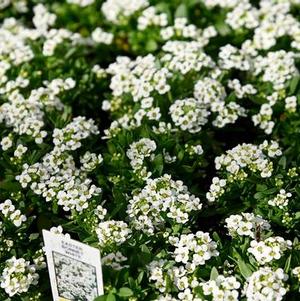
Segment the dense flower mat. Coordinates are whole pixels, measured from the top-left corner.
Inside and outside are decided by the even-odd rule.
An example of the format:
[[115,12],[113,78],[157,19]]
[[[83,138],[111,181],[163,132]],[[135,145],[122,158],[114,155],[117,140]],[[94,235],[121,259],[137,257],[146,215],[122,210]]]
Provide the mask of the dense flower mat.
[[[299,301],[300,263],[300,167],[300,116],[299,112],[300,90],[299,78],[300,56],[300,0],[70,0],[64,1],[0,0],[0,129],[1,133],[0,168],[0,300],[51,300],[47,269],[44,256],[41,229],[48,229],[61,235],[66,235],[101,249],[105,295],[96,299],[109,301],[122,300],[204,300]],[[83,290],[81,300],[86,300]]]

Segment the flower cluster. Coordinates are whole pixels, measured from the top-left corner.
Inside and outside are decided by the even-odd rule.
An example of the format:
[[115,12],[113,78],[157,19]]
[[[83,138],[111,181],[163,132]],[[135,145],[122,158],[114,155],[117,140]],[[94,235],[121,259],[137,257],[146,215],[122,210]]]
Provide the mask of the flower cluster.
[[103,158],[101,154],[90,153],[88,150],[81,158],[80,156],[80,163],[82,164],[81,168],[83,171],[90,172],[94,170],[97,166],[103,162]]
[[132,167],[135,173],[143,179],[147,179],[151,176],[151,172],[147,172],[147,168],[144,166],[144,162],[145,158],[152,157],[153,153],[156,149],[156,142],[148,138],[143,138],[138,141],[133,143],[132,143],[126,153],[128,158],[130,159],[130,164]]
[[288,206],[289,200],[290,197],[291,199],[292,194],[288,192],[287,192],[283,189],[280,190],[280,191],[274,198],[269,200],[268,203],[271,206],[275,206],[281,209],[282,209]]
[[217,127],[224,127],[226,124],[235,122],[239,116],[246,116],[245,113],[246,113],[245,109],[235,102],[229,102],[227,105],[225,102],[226,94],[225,89],[220,82],[213,78],[205,77],[205,79],[197,81],[194,87],[194,95],[197,100],[202,104],[206,106],[209,110],[217,115],[216,119],[213,121],[213,125]]
[[227,277],[222,276],[224,275],[218,275],[218,276],[215,280],[211,280],[205,283],[201,283],[201,287],[203,290],[204,295],[208,296],[212,296],[213,300],[231,300],[235,301],[239,300],[239,293],[238,289],[239,289],[241,285],[239,281],[233,276]]
[[54,129],[53,136],[53,144],[55,145],[52,151],[44,156],[41,163],[36,163],[32,165],[24,164],[22,173],[16,177],[24,189],[29,186],[37,195],[41,195],[45,198],[46,202],[56,200],[57,204],[62,206],[66,211],[74,209],[81,211],[88,207],[88,200],[96,196],[101,192],[100,188],[92,184],[92,180],[87,177],[86,171],[93,170],[102,159],[102,156],[97,157],[89,163],[91,154],[87,153],[81,159],[83,166],[81,169],[77,168],[73,156],[67,153],[67,151],[73,151],[81,147],[81,140],[85,139],[92,134],[96,134],[98,131],[96,126],[92,120],[87,120],[82,117],[77,117],[63,129]]
[[264,265],[274,260],[279,260],[282,255],[283,252],[292,247],[292,242],[289,240],[285,240],[281,237],[270,237],[263,241],[259,241],[259,242],[255,240],[251,241],[250,246],[252,247],[248,248],[248,252],[253,255],[259,264]]
[[16,257],[12,257],[5,262],[5,267],[2,273],[1,278],[1,288],[4,288],[7,294],[11,297],[15,295],[20,293],[27,292],[31,285],[37,285],[39,276],[36,272],[35,265],[29,264],[31,263],[23,258],[16,259]]
[[95,231],[98,237],[99,243],[99,245],[103,247],[108,245],[119,245],[126,241],[126,239],[130,236],[131,232],[131,230],[130,230],[125,222],[112,220],[108,221],[100,222]]
[[120,270],[123,268],[128,267],[122,263],[128,259],[124,256],[123,256],[121,252],[117,251],[116,253],[110,253],[102,258],[102,263],[103,265],[112,267],[115,270]]
[[16,227],[20,227],[24,221],[25,222],[27,220],[26,216],[22,214],[20,210],[15,208],[15,207],[10,199],[7,199],[6,201],[0,204],[0,210],[4,217],[9,219]]
[[[50,282],[38,283],[47,273],[41,232],[44,228],[66,239],[71,237],[100,249],[103,267],[104,295],[100,300],[221,301],[239,300],[254,301],[298,301],[300,283],[299,230],[300,168],[300,110],[300,35],[299,0],[194,0],[188,1],[146,0],[42,0],[0,0],[0,276],[0,300],[23,301],[38,301],[49,299]],[[94,269],[81,262],[54,253],[58,289],[64,300],[98,300]]]
[[168,21],[167,14],[163,13],[158,14],[154,6],[150,6],[143,11],[141,15],[138,19],[137,22],[138,22],[138,26],[137,26],[139,30],[144,30],[149,27],[151,26],[155,26],[164,27],[168,24]]
[[92,4],[96,1],[94,0],[67,0],[68,3],[70,3],[78,5],[82,7],[84,7]]
[[[208,233],[199,231],[195,234],[184,234],[179,237],[171,236],[169,238],[169,243],[176,248],[175,249],[172,256],[174,257],[175,261],[168,259],[158,259],[154,260],[147,266],[150,273],[149,279],[153,281],[156,288],[162,295],[156,300],[203,300],[197,296],[197,290],[201,285],[205,286],[205,283],[200,283],[200,282],[195,275],[200,268],[198,267],[205,265],[208,260],[218,255],[219,254],[216,248],[216,244],[210,237]],[[174,285],[176,298],[172,298],[171,290],[169,286],[171,282],[173,287]]]
[[171,244],[175,246],[174,255],[173,255],[176,262],[181,262],[185,264],[187,268],[193,271],[198,265],[204,265],[206,261],[210,259],[219,255],[216,242],[211,239],[209,234],[199,231],[194,234],[182,234],[179,238],[175,237],[170,237],[169,240]]
[[58,152],[73,151],[81,147],[81,143],[80,141],[85,139],[92,134],[98,134],[98,130],[93,120],[86,120],[86,118],[80,116],[73,119],[74,120],[65,127],[61,129],[56,128],[53,132],[53,142],[55,146],[54,150],[57,150]]
[[233,237],[248,236],[252,238],[254,238],[256,234],[257,230],[262,231],[270,229],[270,224],[260,216],[256,216],[252,213],[243,213],[239,215],[232,215],[225,219],[227,230],[228,228],[229,235]]
[[185,38],[196,39],[201,36],[201,30],[197,28],[194,24],[188,24],[188,19],[184,18],[175,18],[173,26],[169,26],[161,30],[161,35],[164,40],[168,40],[174,37],[178,38],[181,37]]
[[63,155],[53,151],[44,157],[42,163],[36,163],[33,165],[24,164],[22,174],[18,175],[17,179],[21,184],[23,188],[25,188],[30,185],[35,194],[43,196],[45,198],[46,202],[55,201],[67,211],[73,209],[80,211],[88,207],[88,200],[95,196],[99,195],[101,189],[90,182],[93,182],[87,176],[87,174],[80,169],[76,168],[74,160],[71,155]]
[[217,177],[214,177],[210,186],[209,192],[206,193],[207,200],[210,202],[214,202],[220,198],[225,192],[227,186],[238,181],[244,181],[249,175],[259,173],[261,178],[267,178],[271,177],[273,169],[273,163],[270,159],[281,155],[282,153],[277,142],[273,141],[269,142],[265,141],[259,145],[248,144],[244,143],[235,147],[224,154],[215,158],[215,166],[217,170],[222,170],[226,175],[226,179]]
[[[75,84],[74,80],[71,78],[67,78],[66,80],[58,79],[43,83],[48,87],[42,87],[32,90],[28,98],[25,98],[17,89],[9,90],[7,86],[4,93],[7,94],[8,102],[5,102],[0,108],[0,122],[4,122],[8,127],[12,127],[14,132],[20,135],[28,135],[34,137],[36,143],[41,144],[48,133],[42,129],[44,126],[44,110],[56,109],[61,110],[63,106],[58,96],[61,92],[74,88]],[[20,85],[24,87],[27,85]]]
[[200,210],[202,206],[200,199],[191,194],[188,190],[187,186],[184,185],[182,181],[176,181],[172,180],[171,176],[167,174],[157,179],[148,179],[145,187],[130,200],[127,210],[128,215],[134,228],[138,229],[150,234],[154,234],[154,231],[163,227],[166,221],[165,216],[166,216],[168,220],[174,223],[184,224],[189,220],[189,214],[193,211]]
[[215,65],[212,59],[206,54],[202,50],[202,43],[194,41],[189,42],[183,41],[168,41],[162,48],[166,53],[161,59],[165,66],[171,71],[176,71],[184,75],[189,73],[193,71],[198,72],[205,68],[211,68]]
[[286,81],[292,78],[298,71],[295,65],[294,56],[293,52],[286,52],[283,50],[275,52],[269,52],[267,57],[258,56],[255,61],[254,65],[255,69],[255,75],[262,73],[262,80],[265,82],[271,82],[273,85],[275,90],[279,90],[283,88]]
[[293,272],[293,274],[297,277],[299,282],[300,282],[300,267],[295,267],[292,272]]
[[123,1],[113,0],[106,0],[102,5],[101,9],[104,15],[107,20],[116,24],[119,24],[123,22],[129,17],[136,12],[140,10],[148,5],[148,1],[146,0],[136,0],[132,1],[128,0]]
[[159,68],[156,63],[156,58],[150,54],[144,57],[139,57],[135,60],[131,60],[127,57],[118,57],[117,61],[108,67],[107,72],[112,75],[110,86],[113,96],[118,97],[123,94],[130,93],[136,102],[151,95],[151,92],[155,91],[162,95],[169,91],[170,87],[167,82],[170,72],[165,68]]
[[256,300],[260,301],[269,300],[279,300],[277,301],[283,300],[284,295],[287,293],[287,289],[285,283],[288,277],[281,268],[274,270],[269,267],[262,267],[251,275],[248,280],[244,288],[244,292],[246,296],[247,300],[252,301]]
[[99,27],[97,27],[92,33],[92,39],[97,43],[101,43],[106,44],[108,45],[112,43],[113,38],[113,34],[109,33],[108,33],[104,31]]
[[273,142],[267,143],[266,141],[258,146],[250,144],[243,144],[239,145],[228,151],[224,154],[220,156],[215,158],[215,165],[217,170],[224,169],[232,175],[231,179],[242,179],[247,177],[248,175],[245,170],[249,170],[251,172],[258,172],[262,178],[270,177],[272,173],[273,169],[273,165],[269,158],[273,158],[282,154],[282,153],[277,142]]
[[173,121],[175,125],[180,127],[184,131],[188,131],[191,133],[196,133],[200,131],[202,126],[207,122],[207,117],[210,113],[203,107],[193,98],[188,98],[181,100],[176,100],[170,107],[170,114]]

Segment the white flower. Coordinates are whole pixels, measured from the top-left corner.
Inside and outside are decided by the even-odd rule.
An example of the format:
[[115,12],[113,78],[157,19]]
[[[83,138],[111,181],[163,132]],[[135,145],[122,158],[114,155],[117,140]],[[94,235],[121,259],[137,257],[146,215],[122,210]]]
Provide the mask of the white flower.
[[56,15],[48,12],[48,11],[44,5],[43,4],[39,4],[35,6],[34,5],[33,12],[34,10],[34,15],[33,20],[32,20],[34,25],[41,34],[43,34],[47,32],[48,31],[48,27],[53,26],[56,20]]
[[98,165],[102,163],[103,159],[103,158],[101,154],[98,155],[94,153],[90,153],[88,150],[81,158],[80,156],[80,163],[82,164],[81,169],[84,171],[90,172],[94,170]]
[[70,3],[78,5],[82,7],[85,7],[90,5],[94,3],[96,1],[94,0],[67,0],[68,3]]
[[169,111],[172,119],[176,126],[180,127],[184,131],[188,131],[191,133],[196,133],[200,131],[203,125],[207,123],[208,119],[207,118],[209,113],[205,107],[203,106],[193,98],[189,98],[181,100],[177,100],[170,106]]
[[4,203],[0,203],[0,210],[4,216],[5,217],[9,219],[16,227],[20,227],[27,219],[25,215],[21,214],[21,212],[18,208],[17,211],[14,205],[13,205],[11,200],[9,199],[7,199]]
[[295,96],[290,96],[285,99],[285,109],[289,112],[296,112],[297,106],[297,97]]
[[173,253],[174,258],[176,262],[180,262],[185,263],[186,267],[190,266],[193,269],[199,265],[204,265],[206,261],[213,257],[217,257],[219,253],[217,250],[217,243],[213,241],[210,237],[208,233],[206,233],[199,231],[194,234],[183,234],[178,238],[173,239],[173,237],[169,240],[171,244],[175,246],[175,249]]
[[251,241],[250,246],[252,246],[248,248],[248,252],[253,255],[259,264],[263,265],[271,262],[274,260],[279,260],[282,255],[284,251],[291,248],[292,244],[293,243],[289,240],[285,240],[281,237],[278,236],[274,237],[270,237],[262,241],[257,241],[255,240]]
[[168,41],[162,48],[166,53],[161,59],[165,67],[173,73],[175,71],[180,72],[183,76],[192,71],[198,72],[204,68],[212,68],[216,65],[211,58],[206,54],[204,52],[202,48],[203,46],[202,42],[194,41],[189,42],[183,41]]
[[69,239],[70,237],[71,239],[70,234],[66,233],[64,235],[63,230],[63,229],[61,225],[56,226],[58,227],[51,227],[50,230],[51,233],[55,233],[53,234],[64,236],[62,237]]
[[25,215],[22,215],[20,210],[17,210],[13,212],[10,216],[11,217],[9,217],[16,227],[20,227],[22,224],[22,223],[26,221],[27,219]]
[[19,144],[14,152],[14,156],[18,158],[21,158],[22,157],[25,152],[26,154],[27,149],[28,149],[27,147],[22,145],[23,144]]
[[148,5],[148,1],[146,0],[121,0],[123,1],[115,0],[106,0],[102,5],[101,9],[103,13],[107,20],[116,24],[118,24],[122,23],[122,17],[127,18],[129,17],[137,11],[140,10]]
[[272,199],[269,200],[268,203],[271,206],[275,206],[281,209],[288,206],[289,200],[290,197],[291,199],[292,194],[288,192],[287,192],[283,189],[281,189],[279,193]]
[[113,35],[113,34],[103,31],[100,27],[97,27],[92,33],[92,39],[97,43],[102,43],[107,45],[111,44],[114,36]]
[[[281,155],[281,152],[277,143],[264,141],[266,142],[259,145],[248,144],[244,143],[235,147],[224,154],[220,156],[215,158],[215,163],[216,169],[225,169],[228,173],[232,175],[232,179],[243,179],[247,177],[249,172],[259,172],[261,177],[264,178],[270,177],[272,175],[273,167],[272,161],[268,160],[268,156],[272,158],[272,157]],[[264,153],[267,152],[267,155]]]
[[300,266],[295,267],[292,271],[293,275],[295,275],[297,277],[299,282],[300,282]]
[[143,138],[133,143],[132,143],[126,153],[127,156],[130,160],[130,164],[132,167],[135,173],[140,177],[145,180],[151,176],[151,172],[147,172],[146,168],[144,165],[145,158],[149,158],[149,156],[151,160],[152,153],[156,150],[156,142],[148,138]]
[[225,179],[221,179],[217,177],[214,177],[212,180],[212,184],[210,185],[209,192],[207,192],[206,197],[209,202],[214,202],[220,197],[224,194],[227,182]]
[[13,143],[13,141],[10,136],[5,136],[7,137],[3,137],[1,141],[1,146],[3,150],[4,151],[5,151],[12,147]]
[[247,280],[244,286],[244,293],[248,301],[261,301],[270,300],[279,301],[283,300],[284,296],[287,292],[287,288],[284,282],[289,278],[282,269],[273,270],[272,268],[268,267],[262,267],[257,271],[252,274]]
[[231,215],[227,218],[225,219],[227,230],[228,228],[229,234],[229,235],[233,237],[240,236],[250,236],[248,237],[254,238],[257,232],[258,231],[262,231],[270,229],[270,224],[260,216],[256,215],[252,213],[240,213],[242,214],[235,215]]
[[106,221],[99,223],[95,231],[98,237],[99,243],[99,245],[103,247],[107,247],[116,245],[120,245],[126,241],[131,235],[131,231],[128,227],[126,223],[122,221],[118,221],[110,220],[111,221]]
[[197,81],[194,87],[194,97],[202,104],[211,105],[216,102],[223,102],[226,96],[226,93],[224,88],[221,84],[221,83],[216,80],[211,78],[205,77],[204,79]]
[[268,52],[266,57],[258,56],[254,62],[255,66],[255,75],[262,73],[262,80],[265,82],[271,82],[275,90],[279,90],[283,88],[286,81],[290,79],[294,76],[298,74],[298,71],[295,65],[294,57],[294,53],[290,52],[287,52],[283,50],[272,52]]
[[157,229],[163,228],[168,218],[173,222],[183,224],[187,222],[189,218],[189,213],[196,210],[200,210],[202,206],[200,199],[191,194],[183,183],[182,181],[173,181],[169,175],[165,175],[161,177],[153,180],[151,179],[147,179],[147,183],[145,187],[129,201],[129,204],[127,210],[131,223],[136,229],[141,230],[151,235]]
[[79,117],[74,118],[72,122],[68,124],[65,128],[61,129],[54,129],[53,134],[53,142],[57,149],[62,152],[69,150],[75,150],[81,146],[80,140],[87,138],[90,134],[98,134],[99,132],[96,125],[92,119],[86,120],[86,118],[81,116],[77,116]]
[[54,149],[43,157],[41,163],[36,163],[31,166],[24,164],[22,174],[18,175],[16,178],[24,188],[31,184],[30,187],[34,193],[41,195],[48,201],[55,201],[59,205],[63,206],[64,211],[68,211],[74,209],[79,212],[87,208],[89,199],[100,194],[101,189],[92,184],[92,180],[87,177],[86,169],[94,169],[96,165],[102,161],[102,155],[97,156],[87,153],[81,160],[83,166],[81,169],[77,168],[73,157],[67,151],[78,149],[81,145],[81,140],[85,139],[92,134],[97,134],[98,130],[93,120],[88,120],[80,116],[75,118],[64,129],[54,129],[53,136]]
[[123,268],[128,267],[127,265],[121,264],[128,259],[126,258],[128,257],[123,256],[121,252],[117,251],[116,253],[110,253],[102,258],[101,261],[103,265],[112,267],[115,270],[120,270]]
[[230,300],[235,301],[241,300],[239,298],[239,293],[238,289],[240,288],[240,283],[234,276],[226,277],[222,275],[218,275],[216,279],[208,281],[209,282],[200,283],[201,288],[202,287],[204,295],[208,296],[212,296],[213,300],[224,301]]
[[36,272],[35,266],[30,264],[29,262],[22,258],[18,259],[15,256],[5,262],[5,267],[0,278],[1,282],[1,286],[10,297],[14,296],[14,295],[23,293],[28,291],[31,285],[37,285],[39,276]]
[[138,22],[138,26],[137,26],[139,30],[144,30],[148,27],[153,26],[157,26],[162,27],[166,26],[168,22],[168,18],[167,14],[163,13],[158,14],[156,11],[156,8],[153,6],[149,6],[151,7],[146,8],[139,17],[137,21]]
[[6,199],[8,200],[5,200],[5,202],[0,204],[0,210],[5,217],[9,215],[12,211],[13,213],[15,209],[15,206],[13,205],[11,200],[10,199]]
[[237,98],[242,98],[245,96],[251,95],[255,95],[257,93],[257,89],[255,89],[253,85],[249,84],[242,86],[239,80],[238,79],[228,80],[228,87],[234,90],[235,94],[236,94]]

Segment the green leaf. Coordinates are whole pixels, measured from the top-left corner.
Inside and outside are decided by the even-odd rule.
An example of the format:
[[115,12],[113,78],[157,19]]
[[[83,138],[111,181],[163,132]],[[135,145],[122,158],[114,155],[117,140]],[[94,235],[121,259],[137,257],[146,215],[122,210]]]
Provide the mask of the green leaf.
[[20,184],[15,182],[5,181],[1,182],[0,183],[0,188],[6,190],[10,192],[10,193],[20,191]]
[[120,288],[118,295],[121,297],[128,297],[133,295],[133,291],[129,288],[125,287],[121,287],[123,288]]
[[101,296],[99,296],[94,299],[94,301],[106,301],[107,300],[107,296],[105,295]]
[[262,199],[264,196],[263,192],[258,192],[254,194],[254,198],[257,199]]
[[39,233],[31,233],[29,236],[29,241],[32,241],[38,238],[39,237]]
[[270,195],[276,192],[277,192],[278,189],[275,187],[264,191],[263,194],[268,195]]
[[148,40],[145,47],[148,52],[153,52],[157,49],[158,45],[156,41],[152,39],[151,39],[149,40]]
[[286,157],[284,156],[282,156],[278,163],[278,164],[282,166],[283,169],[287,168],[286,167]]
[[188,16],[188,11],[186,6],[183,2],[181,5],[180,4],[176,10],[175,14],[175,18],[187,18]]
[[144,274],[144,271],[141,271],[138,276],[137,281],[139,284],[142,282]]
[[285,263],[284,270],[285,273],[288,273],[290,269],[292,255],[289,255],[289,256],[286,261]]
[[290,83],[290,93],[293,94],[295,92],[299,82],[300,77],[298,76],[294,76],[296,77],[293,77]]
[[[129,277],[128,280],[129,285],[133,287],[135,286],[135,279],[131,277]],[[144,255],[143,258],[144,260]]]
[[227,104],[228,103],[236,100],[236,96],[235,92],[231,92],[227,98],[226,99]]
[[141,246],[141,250],[143,253],[147,253],[150,254],[151,253],[148,247],[144,244]]
[[249,264],[245,263],[242,259],[238,259],[238,266],[241,273],[244,278],[246,279],[251,276],[252,272],[252,271]]
[[215,241],[221,246],[222,246],[222,242],[220,237],[217,232],[213,232],[212,236]]
[[300,211],[299,211],[295,213],[294,218],[296,219],[300,219]]
[[114,154],[116,152],[116,148],[114,144],[112,142],[108,142],[107,145],[108,151],[109,149],[110,154]]
[[300,185],[297,185],[295,188],[295,190],[298,196],[300,196]]
[[228,35],[231,31],[230,27],[225,23],[222,21],[220,21],[216,23],[215,26],[217,30],[220,34],[222,36]]
[[188,173],[193,173],[195,169],[193,166],[183,165],[181,166],[184,171]]
[[258,192],[264,191],[268,189],[268,187],[266,185],[262,184],[257,184],[256,189]]
[[114,295],[115,294],[109,293],[106,298],[106,301],[116,301],[116,299]]
[[158,173],[160,175],[162,174],[164,166],[164,160],[162,154],[157,155],[154,159],[153,162],[153,163],[155,167],[155,169]]
[[210,274],[210,280],[215,280],[218,276],[219,275],[218,270],[214,267],[213,267]]
[[184,150],[180,150],[177,155],[178,160],[181,161],[184,157],[185,153]]

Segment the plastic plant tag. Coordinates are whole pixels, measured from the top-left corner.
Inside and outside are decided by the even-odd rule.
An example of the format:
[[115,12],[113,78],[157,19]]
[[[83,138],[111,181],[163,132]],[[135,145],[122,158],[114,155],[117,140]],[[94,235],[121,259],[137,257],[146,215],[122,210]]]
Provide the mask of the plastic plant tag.
[[60,234],[55,234],[43,229],[43,235],[48,268],[53,296],[53,301],[92,301],[98,296],[103,295],[103,283],[102,276],[101,259],[99,250]]

